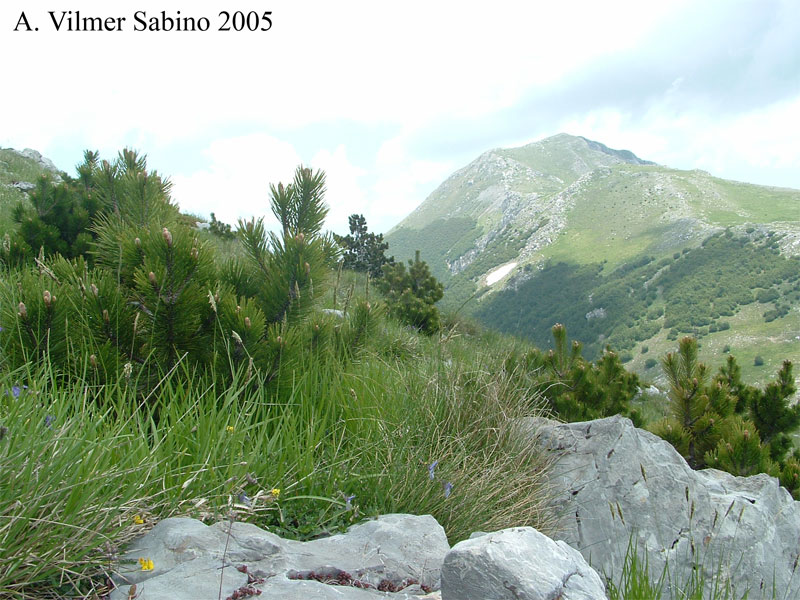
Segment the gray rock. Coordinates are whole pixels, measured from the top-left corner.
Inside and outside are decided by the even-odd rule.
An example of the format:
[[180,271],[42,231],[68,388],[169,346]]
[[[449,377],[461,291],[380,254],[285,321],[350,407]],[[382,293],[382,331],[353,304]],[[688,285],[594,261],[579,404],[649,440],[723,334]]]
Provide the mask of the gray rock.
[[[194,519],[182,518],[166,519],[133,543],[126,551],[111,600],[127,600],[131,584],[135,584],[139,600],[171,599],[176,600],[218,600],[222,577],[222,599],[248,583],[248,573],[265,580],[255,585],[265,598],[351,598],[355,600],[386,596],[375,588],[383,581],[403,589],[390,595],[396,599],[417,598],[423,593],[421,585],[438,589],[442,561],[449,548],[444,531],[432,516],[386,515],[354,526],[344,534],[307,542],[285,540],[251,524],[222,522],[208,526]],[[344,585],[331,585],[309,579],[312,573],[323,575],[332,580],[340,576],[349,581],[357,580],[372,587],[367,589]],[[138,562],[139,558],[153,560],[153,570],[144,571]],[[418,585],[405,585],[414,579]],[[245,565],[247,572],[237,570]]]
[[508,529],[469,539],[456,544],[446,556],[442,568],[442,600],[549,600],[557,598],[564,600],[605,600],[606,596],[602,579],[586,562],[580,553],[562,541],[554,541],[530,527]]
[[396,582],[412,578],[429,587],[439,588],[441,562],[450,548],[444,530],[431,515],[418,516],[390,514],[352,526],[345,535],[338,535],[309,542],[285,541],[292,565],[298,571],[318,569],[321,564],[332,565],[374,585],[385,579]]
[[[48,172],[53,183],[58,184],[63,181],[62,176],[63,172],[55,166],[51,160],[41,155],[38,151],[28,148],[21,151],[11,148],[5,149],[35,162],[38,167]],[[15,182],[9,186],[19,190],[25,193],[29,192],[36,187],[34,184],[29,182]]]
[[[613,417],[591,422],[564,424],[539,419],[528,423],[544,446],[561,454],[554,468],[554,489],[563,490],[555,500],[563,516],[563,531],[557,537],[579,550],[591,565],[618,583],[629,542],[634,543],[640,559],[648,558],[651,578],[657,580],[667,562],[674,582],[683,587],[697,564],[708,581],[731,586],[737,599],[750,589],[750,598],[772,597],[800,599],[800,575],[797,571],[800,534],[800,504],[773,478],[765,474],[742,478],[712,469],[693,471],[669,443],[644,430],[636,429],[627,418]],[[663,590],[666,598],[672,593],[668,583]]]
[[[200,557],[177,565],[167,570],[161,568],[150,573],[160,573],[140,578],[133,593],[136,600],[197,600],[208,599],[219,600],[220,577],[222,577],[223,600],[236,589],[247,584],[247,575],[229,565],[223,571],[221,561],[207,557]],[[111,599],[129,600],[131,587],[126,585],[111,593]]]
[[28,148],[27,148],[22,151],[16,151],[21,155],[34,161],[42,168],[49,171],[55,175],[58,182],[62,181],[60,175],[61,172],[50,159],[42,156],[38,151]]
[[31,191],[36,188],[36,184],[29,182],[22,182],[16,182],[11,184],[11,188],[12,187],[24,193],[27,193]]

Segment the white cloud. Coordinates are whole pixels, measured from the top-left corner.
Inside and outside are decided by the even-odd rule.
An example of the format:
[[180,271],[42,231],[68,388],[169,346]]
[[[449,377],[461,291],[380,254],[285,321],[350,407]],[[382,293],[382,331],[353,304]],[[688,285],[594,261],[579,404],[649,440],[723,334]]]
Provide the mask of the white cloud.
[[767,107],[736,116],[729,125],[720,129],[721,147],[731,149],[746,162],[757,166],[800,169],[800,148],[797,143],[800,138],[800,94],[794,99],[777,103]]
[[[653,105],[641,118],[612,108],[590,112],[579,117],[562,122],[563,130],[600,141],[612,147],[632,150],[640,156],[672,167],[688,169],[700,168],[720,177],[769,184],[768,180],[757,181],[759,169],[776,174],[800,169],[800,146],[796,143],[800,136],[800,96],[745,112],[720,115],[711,115],[700,109],[675,111],[667,98]],[[774,185],[790,185],[775,180]]]
[[375,215],[374,224],[368,219],[372,230],[386,232],[424,200],[428,193],[448,176],[459,166],[450,161],[435,161],[415,159],[408,149],[408,145],[411,131],[406,131],[400,135],[388,140],[382,144],[377,154],[374,169],[376,179],[371,191],[374,199],[370,207],[371,213]]
[[310,160],[312,168],[325,170],[326,176],[326,201],[329,207],[329,211],[326,221],[326,228],[344,235],[348,230],[348,217],[353,214],[365,212],[366,197],[360,180],[366,174],[366,170],[355,166],[348,160],[345,145],[338,145],[333,152],[326,149],[320,151]]
[[[274,27],[270,32],[144,33],[53,32],[46,12],[54,8],[40,0],[7,0],[0,4],[0,56],[14,58],[3,63],[6,91],[0,118],[0,145],[36,148],[68,170],[79,161],[83,148],[100,149],[105,157],[128,145],[150,155],[151,166],[173,178],[176,197],[185,209],[233,222],[240,216],[269,214],[266,183],[289,179],[301,157],[326,170],[329,183],[330,227],[342,230],[350,213],[364,213],[372,230],[386,231],[410,211],[470,153],[476,154],[512,139],[527,140],[535,132],[567,130],[678,168],[700,166],[725,177],[768,179],[775,174],[797,183],[797,100],[778,102],[788,79],[796,76],[797,24],[791,2],[765,1],[756,8],[723,0],[703,4],[701,21],[695,18],[696,4],[683,0],[649,4],[640,0],[533,2],[498,0],[490,5],[472,0],[408,1],[401,7],[372,0],[282,2],[272,6]],[[181,5],[173,0],[140,0],[135,7],[93,0],[73,0],[68,9],[83,15],[126,16],[129,30],[134,11],[216,17],[226,6],[206,0]],[[736,108],[720,115],[689,96],[699,90],[711,97],[707,107],[729,107],[728,69],[748,64],[762,86],[777,89],[757,110]],[[485,125],[472,145],[448,156],[441,139],[458,139],[479,122]],[[317,130],[333,129],[352,122],[367,139],[313,139]],[[207,148],[190,172],[175,152],[195,143]],[[525,99],[547,98],[554,90],[557,106],[531,104],[527,122],[519,126],[502,115],[525,116]],[[36,33],[11,33],[22,9],[42,30]],[[722,15],[734,15],[735,45],[728,38]],[[659,99],[650,98],[660,81],[658,73],[670,74]],[[596,68],[610,68],[608,81],[591,79]],[[685,46],[687,31],[703,45]],[[266,10],[247,2],[235,10]],[[499,119],[506,121],[495,139],[491,134]],[[362,150],[366,147],[380,148],[373,157]],[[632,75],[625,70],[632,65],[644,67]],[[758,30],[763,21],[777,30]],[[646,107],[637,114],[629,107]]]
[[[361,122],[419,122],[445,115],[469,117],[510,105],[530,86],[548,84],[592,57],[625,49],[646,33],[665,8],[642,9],[636,2],[562,4],[499,2],[490,10],[480,2],[406,2],[401,10],[390,4],[356,0],[345,4],[316,0],[273,6],[273,30],[266,32],[215,32],[221,4],[203,0],[184,7],[168,0],[142,0],[133,8],[94,0],[75,0],[68,9],[83,15],[126,16],[125,31],[108,33],[54,32],[46,12],[53,7],[37,2],[10,2],[0,8],[3,27],[16,22],[22,9],[42,31],[28,34],[13,32],[0,39],[1,54],[20,58],[4,63],[4,80],[21,84],[17,92],[4,98],[10,114],[27,114],[39,108],[36,123],[17,120],[2,124],[11,140],[26,137],[45,147],[59,134],[81,135],[91,147],[123,146],[133,132],[144,129],[155,142],[186,137],[213,126],[233,122],[264,126],[293,127],[335,119],[351,119]],[[213,24],[210,32],[132,32],[134,8],[154,16],[163,10],[169,15],[208,16]]]
[[253,134],[214,141],[204,152],[210,163],[209,168],[184,174],[180,173],[173,175],[173,197],[184,211],[207,217],[213,212],[218,220],[233,224],[240,218],[267,216],[271,218],[269,206],[269,183],[290,182],[296,168],[302,161],[292,145],[287,142],[265,134]]

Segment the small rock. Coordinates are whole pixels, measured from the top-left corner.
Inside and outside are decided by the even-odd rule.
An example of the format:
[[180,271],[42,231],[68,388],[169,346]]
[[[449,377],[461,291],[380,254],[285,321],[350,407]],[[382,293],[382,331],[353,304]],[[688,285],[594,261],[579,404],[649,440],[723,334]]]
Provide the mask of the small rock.
[[442,600],[547,600],[557,598],[568,600],[605,600],[606,596],[602,579],[586,562],[579,552],[560,541],[556,542],[530,527],[508,529],[463,541],[455,545],[445,558],[442,568]]
[[32,183],[22,181],[24,182],[15,182],[11,184],[11,188],[12,187],[24,193],[27,193],[31,191],[36,188],[36,185]]

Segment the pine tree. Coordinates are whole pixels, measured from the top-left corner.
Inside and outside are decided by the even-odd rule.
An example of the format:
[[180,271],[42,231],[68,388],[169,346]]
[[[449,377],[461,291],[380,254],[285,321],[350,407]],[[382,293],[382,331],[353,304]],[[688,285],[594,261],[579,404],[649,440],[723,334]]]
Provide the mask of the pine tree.
[[748,410],[752,402],[754,396],[757,390],[743,383],[741,379],[741,369],[733,355],[727,355],[726,364],[720,367],[717,378],[726,384],[730,392],[736,399],[735,410],[737,414],[743,414]]
[[797,450],[794,455],[785,460],[781,468],[779,478],[781,485],[787,489],[791,493],[795,500],[800,500],[800,460],[796,457]]
[[98,152],[84,151],[84,161],[76,167],[78,176],[75,180],[67,176],[58,186],[45,176],[40,179],[30,198],[30,206],[22,202],[14,208],[14,219],[19,225],[18,231],[8,239],[0,254],[0,258],[8,264],[35,257],[43,248],[45,256],[59,254],[67,258],[83,257],[91,263],[94,255],[90,251],[97,235],[95,226],[116,217],[117,224],[125,223],[145,228],[154,222],[171,222],[178,217],[177,209],[169,200],[170,184],[156,173],[147,171],[146,158],[131,150],[122,151],[115,162],[100,161]]
[[224,240],[233,240],[237,235],[231,230],[231,225],[217,220],[213,211],[210,215],[211,220],[208,228],[209,232]]
[[790,404],[795,388],[791,361],[785,360],[779,370],[776,381],[769,383],[762,392],[751,393],[750,410],[751,417],[764,443],[769,444],[772,460],[781,461],[792,446],[792,439],[788,436],[800,426],[800,404]]
[[741,382],[741,370],[733,356],[728,356],[726,363],[721,369],[717,378],[727,383],[732,395],[736,398],[736,412],[747,416],[754,424],[763,443],[769,444],[771,459],[780,463],[793,445],[789,435],[800,427],[800,405],[790,403],[795,390],[791,361],[784,361],[775,381],[770,383],[762,390]]
[[22,202],[14,208],[13,217],[19,226],[15,239],[29,258],[36,256],[43,249],[46,255],[59,254],[68,258],[86,256],[93,238],[89,228],[100,207],[98,202],[84,186],[68,178],[63,183],[55,184],[47,176],[41,176],[30,196],[30,207]]
[[105,213],[118,217],[122,222],[141,227],[148,227],[155,223],[163,226],[177,220],[179,214],[176,206],[170,199],[171,183],[156,172],[148,170],[146,156],[125,148],[118,156],[115,162],[102,161],[95,170],[93,178],[94,191]]
[[251,260],[252,271],[258,281],[257,296],[263,313],[270,322],[279,322],[285,319],[296,319],[303,316],[311,305],[316,293],[320,292],[327,278],[327,243],[321,231],[328,209],[323,200],[325,189],[325,174],[320,171],[312,172],[309,168],[298,167],[293,182],[288,185],[271,186],[271,209],[281,225],[281,236],[267,231],[262,219],[238,222],[243,247]]
[[725,419],[729,418],[734,412],[735,402],[728,392],[727,387],[720,381],[716,381],[709,385],[707,367],[698,360],[698,349],[696,340],[690,337],[685,337],[680,340],[677,354],[668,353],[662,361],[662,365],[670,386],[669,392],[671,417],[655,424],[652,429],[658,435],[670,442],[684,457],[693,469],[704,468],[706,454],[715,449],[720,441]]
[[763,391],[742,383],[740,369],[734,357],[730,356],[715,378],[709,383],[707,368],[697,360],[697,342],[692,338],[685,338],[680,341],[678,354],[667,354],[663,362],[664,371],[670,383],[670,394],[672,417],[655,424],[651,430],[671,442],[694,469],[710,466],[743,476],[763,472],[782,477],[795,495],[800,489],[795,478],[797,463],[794,459],[790,462],[784,458],[792,443],[788,435],[800,425],[800,407],[789,405],[789,398],[795,392],[790,363],[785,361],[776,381],[769,384]]
[[0,337],[0,355],[13,368],[46,356],[56,372],[72,377],[89,377],[98,384],[123,375],[147,391],[171,368],[182,361],[186,373],[209,368],[228,378],[237,370],[260,371],[264,382],[274,376],[294,341],[303,339],[296,328],[325,279],[328,241],[320,232],[327,209],[323,203],[324,173],[299,168],[291,185],[273,187],[272,206],[281,224],[281,234],[267,234],[262,222],[251,222],[244,239],[249,258],[219,270],[215,264],[212,245],[198,241],[195,232],[183,224],[168,195],[169,186],[156,174],[147,171],[145,160],[133,151],[123,151],[115,163],[99,162],[93,153],[79,170],[80,185],[89,187],[104,209],[91,230],[98,236],[91,251],[96,263],[41,255],[35,266],[13,271],[0,282],[0,319],[4,335]]
[[769,448],[763,444],[753,423],[734,416],[729,423],[726,430],[722,435],[715,449],[708,451],[704,458],[704,462],[706,466],[723,470],[738,476],[750,476],[759,473],[768,473],[776,476],[779,472],[770,458]]
[[582,356],[582,345],[576,341],[569,343],[565,326],[557,323],[552,329],[554,348],[545,354],[535,349],[528,357],[528,369],[537,373],[541,381],[537,389],[549,402],[554,413],[566,421],[579,421],[605,417],[618,414],[630,417],[636,425],[641,425],[641,417],[638,412],[631,410],[630,401],[638,391],[638,376],[626,371],[618,355],[609,348],[605,350],[600,360],[594,365]]
[[368,232],[366,220],[362,214],[354,214],[349,217],[349,224],[350,234],[343,236],[334,235],[335,241],[345,250],[342,258],[344,268],[351,269],[356,271],[369,273],[371,277],[376,279],[383,276],[383,264],[394,264],[394,257],[386,257],[385,252],[389,247],[388,243],[383,241],[383,235]]
[[401,263],[390,265],[384,265],[384,277],[378,281],[377,287],[386,297],[389,311],[402,322],[428,334],[433,334],[441,328],[440,316],[435,303],[443,297],[443,287],[430,272],[427,263],[420,260],[420,254],[417,250],[414,261],[408,260],[409,270]]

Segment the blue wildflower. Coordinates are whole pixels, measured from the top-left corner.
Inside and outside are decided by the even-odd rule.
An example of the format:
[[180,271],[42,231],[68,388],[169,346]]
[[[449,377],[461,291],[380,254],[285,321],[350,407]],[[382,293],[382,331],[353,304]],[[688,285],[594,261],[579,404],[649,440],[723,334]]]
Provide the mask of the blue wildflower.
[[453,488],[453,484],[449,482],[445,482],[443,485],[445,498],[448,498]]
[[428,466],[429,476],[430,480],[434,480],[435,476],[434,471],[439,461],[436,459],[433,463]]
[[252,507],[252,502],[250,498],[243,492],[240,492],[238,496],[239,503],[244,505],[250,508]]
[[352,510],[352,506],[351,502],[355,497],[355,495],[351,495],[349,496],[345,496],[345,509],[349,511],[350,510]]
[[51,428],[54,420],[54,417],[51,415],[46,415],[44,423],[47,428]]

